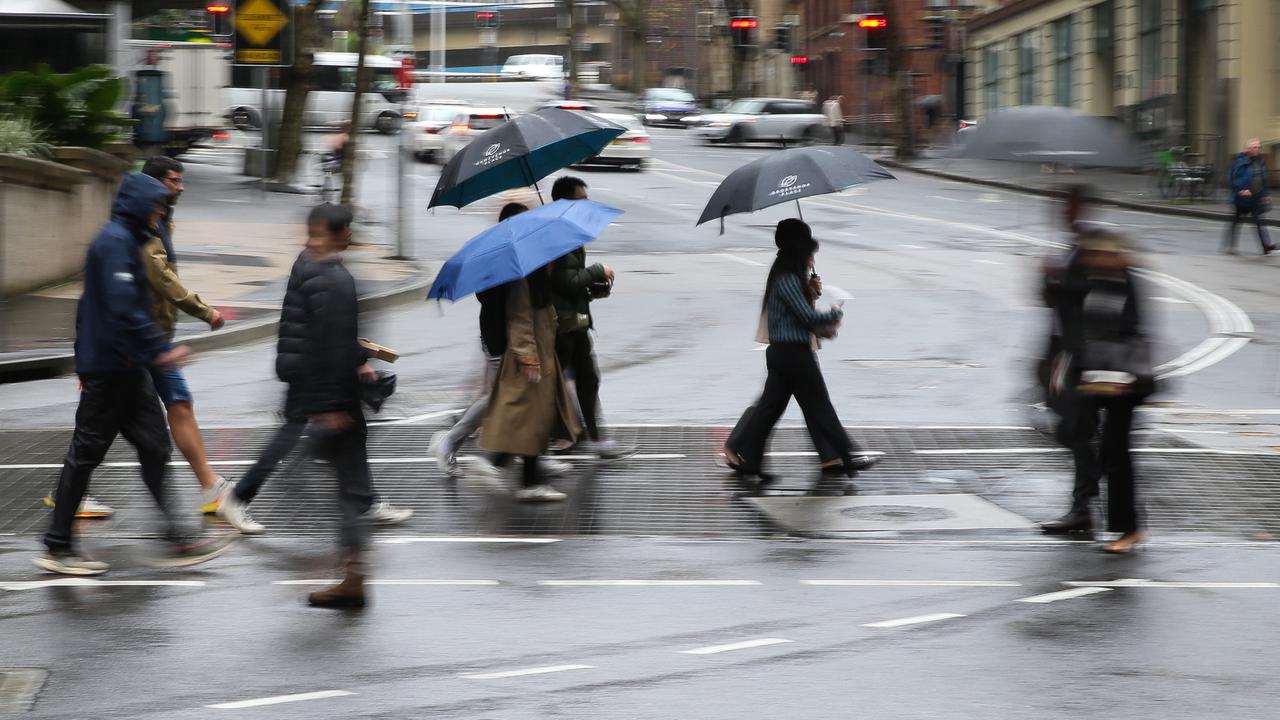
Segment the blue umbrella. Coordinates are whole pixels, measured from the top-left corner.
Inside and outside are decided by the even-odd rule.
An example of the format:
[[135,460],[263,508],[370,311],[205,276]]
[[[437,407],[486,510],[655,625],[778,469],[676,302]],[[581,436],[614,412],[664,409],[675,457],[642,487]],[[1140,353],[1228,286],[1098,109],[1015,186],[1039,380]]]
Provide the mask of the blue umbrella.
[[458,299],[523,277],[595,239],[623,211],[588,200],[560,200],[511,217],[471,239],[441,268],[428,294],[428,299]]
[[518,116],[475,137],[452,158],[442,171],[428,207],[445,206],[463,207],[473,202],[513,188],[535,185],[537,181],[556,171],[595,156],[615,138],[625,132],[625,128],[589,113],[548,108],[530,114]]

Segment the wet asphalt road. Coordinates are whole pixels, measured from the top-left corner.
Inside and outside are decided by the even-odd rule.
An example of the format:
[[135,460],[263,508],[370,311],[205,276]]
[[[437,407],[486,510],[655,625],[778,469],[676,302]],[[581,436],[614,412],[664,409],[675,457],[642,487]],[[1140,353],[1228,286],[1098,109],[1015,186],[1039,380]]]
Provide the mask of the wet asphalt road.
[[[1164,538],[1130,559],[1100,556],[1089,544],[1046,543],[1022,531],[943,541],[921,533],[864,542],[797,540],[716,541],[569,538],[553,543],[442,542],[384,533],[376,549],[373,605],[360,615],[308,610],[300,582],[329,578],[327,539],[269,536],[239,543],[226,557],[196,571],[161,573],[142,567],[147,541],[109,534],[93,539],[94,550],[117,566],[105,579],[142,585],[53,587],[29,566],[31,536],[0,536],[0,668],[28,668],[0,683],[0,713],[19,676],[39,691],[29,717],[162,718],[782,718],[1271,717],[1279,697],[1276,613],[1280,560],[1271,544]],[[1025,423],[1018,405],[1045,317],[1034,298],[1033,271],[1058,237],[1052,206],[1038,199],[900,173],[900,179],[803,205],[823,246],[817,262],[832,297],[847,297],[845,330],[821,355],[835,402],[844,422],[911,426]],[[764,361],[752,339],[775,221],[794,214],[794,205],[727,220],[727,231],[691,225],[719,177],[768,148],[703,148],[678,131],[657,130],[654,165],[644,174],[584,171],[593,198],[628,211],[589,251],[621,272],[617,291],[596,312],[606,418],[613,423],[672,425],[732,422],[759,390]],[[1273,443],[1276,368],[1273,260],[1215,255],[1220,229],[1215,223],[1106,209],[1098,217],[1132,232],[1156,276],[1145,287],[1159,359],[1191,372],[1174,380],[1147,422],[1203,443]],[[400,350],[400,391],[385,418],[410,419],[445,412],[467,402],[477,371],[476,305],[411,303],[365,317],[367,334]],[[270,424],[280,394],[268,342],[201,356],[188,370],[203,423],[227,428]],[[304,215],[305,201],[287,196],[258,197],[238,183],[225,154],[193,156],[180,218],[279,221]],[[0,386],[0,429],[68,426],[74,413],[74,379]],[[430,270],[497,213],[492,202],[464,212],[415,210],[415,253]],[[361,200],[375,223],[388,220],[389,139],[370,136]],[[415,193],[424,207],[436,169],[417,164]],[[1241,313],[1253,329],[1253,341],[1237,349],[1228,332],[1242,332]],[[1207,506],[1220,488],[1205,486]]]

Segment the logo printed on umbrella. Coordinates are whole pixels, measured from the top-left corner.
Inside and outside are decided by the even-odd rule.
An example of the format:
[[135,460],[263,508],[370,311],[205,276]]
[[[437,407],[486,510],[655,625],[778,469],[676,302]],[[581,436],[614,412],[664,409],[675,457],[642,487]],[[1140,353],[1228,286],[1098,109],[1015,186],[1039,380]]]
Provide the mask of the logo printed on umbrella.
[[491,156],[497,153],[501,148],[501,143],[495,143],[486,148],[483,154],[487,157]]
[[794,185],[798,180],[798,175],[790,175],[783,178],[779,183],[779,188],[788,188]]
[[806,182],[801,182],[798,175],[793,174],[784,177],[779,181],[777,189],[768,193],[768,197],[787,197],[803,193],[807,190],[812,187],[812,183]]
[[500,162],[511,152],[509,148],[503,148],[500,142],[491,145],[485,148],[480,159],[472,163],[477,167],[481,167],[491,165]]

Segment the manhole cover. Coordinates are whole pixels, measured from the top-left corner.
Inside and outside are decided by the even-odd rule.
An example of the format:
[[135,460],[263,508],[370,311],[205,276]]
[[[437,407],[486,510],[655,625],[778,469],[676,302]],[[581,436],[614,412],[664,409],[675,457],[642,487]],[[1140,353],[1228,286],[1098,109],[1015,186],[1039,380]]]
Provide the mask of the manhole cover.
[[0,712],[18,712],[30,710],[38,693],[43,686],[48,676],[48,671],[37,668],[0,668]]
[[1004,509],[976,495],[961,493],[924,495],[899,495],[836,497],[757,497],[748,500],[772,522],[790,532],[815,533],[996,529],[1018,529],[1035,527],[1028,519]]
[[926,522],[943,520],[955,517],[955,513],[942,508],[901,505],[876,505],[874,506],[845,508],[839,511],[842,516],[856,520],[863,520],[879,522]]

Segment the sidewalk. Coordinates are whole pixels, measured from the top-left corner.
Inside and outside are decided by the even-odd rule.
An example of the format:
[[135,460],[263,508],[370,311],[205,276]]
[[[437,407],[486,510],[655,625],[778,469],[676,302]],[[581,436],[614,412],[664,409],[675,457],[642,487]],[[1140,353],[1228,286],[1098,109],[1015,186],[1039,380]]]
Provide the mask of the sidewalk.
[[[199,293],[206,302],[218,308],[228,320],[224,328],[214,333],[203,323],[180,313],[176,339],[201,351],[268,337],[274,334],[290,269],[302,245],[297,223],[185,222],[180,218],[175,231],[180,274],[186,286]],[[9,299],[0,319],[0,382],[47,377],[74,371],[73,345],[76,304],[82,289],[78,280]],[[415,263],[388,259],[389,249],[382,244],[353,246],[345,260],[357,282],[363,308],[424,292],[430,275]]]
[[[858,148],[887,167],[914,171],[951,180],[984,185],[1009,190],[1054,196],[1059,195],[1064,187],[1073,184],[1085,184],[1092,188],[1097,201],[1122,207],[1163,214],[1229,221],[1234,213],[1225,189],[1219,187],[1211,200],[1199,202],[1164,200],[1149,175],[1106,170],[1082,169],[1072,173],[1044,173],[1038,164],[975,160],[943,157],[946,149],[924,149],[921,158],[905,163],[892,159],[893,147],[875,145]],[[1264,218],[1266,225],[1280,226],[1280,216]]]

